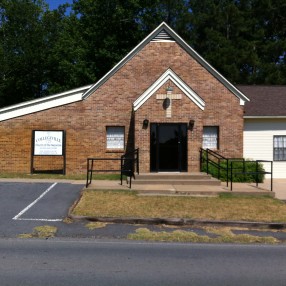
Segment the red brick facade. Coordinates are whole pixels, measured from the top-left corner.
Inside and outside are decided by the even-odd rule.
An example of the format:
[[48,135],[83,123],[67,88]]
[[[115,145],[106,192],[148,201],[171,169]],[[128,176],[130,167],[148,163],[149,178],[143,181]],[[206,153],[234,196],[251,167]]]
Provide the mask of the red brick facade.
[[[31,164],[32,130],[66,130],[66,174],[76,174],[86,172],[86,158],[91,157],[111,157],[118,158],[126,150],[106,150],[106,127],[111,126],[125,126],[125,149],[140,148],[140,172],[150,172],[150,125],[146,130],[142,126],[143,120],[147,118],[150,123],[189,123],[191,118],[195,121],[193,131],[188,130],[188,171],[199,171],[199,149],[202,145],[202,134],[203,126],[219,126],[219,150],[221,154],[234,157],[242,157],[243,151],[243,107],[237,97],[199,63],[195,60],[177,42],[149,42],[91,95],[84,100],[15,118],[0,122],[0,168],[2,172],[30,173]],[[203,111],[173,83],[167,82],[158,90],[137,110],[133,112],[133,103],[146,90],[168,69],[172,70],[177,76],[202,98],[205,103],[205,107]],[[182,99],[172,101],[172,117],[168,119],[161,100],[156,99],[156,93],[166,93],[166,88],[169,83],[174,87],[173,93],[182,95]],[[35,157],[34,165],[36,169],[62,168],[62,157]],[[104,166],[100,165],[98,168],[108,169],[112,166]]]

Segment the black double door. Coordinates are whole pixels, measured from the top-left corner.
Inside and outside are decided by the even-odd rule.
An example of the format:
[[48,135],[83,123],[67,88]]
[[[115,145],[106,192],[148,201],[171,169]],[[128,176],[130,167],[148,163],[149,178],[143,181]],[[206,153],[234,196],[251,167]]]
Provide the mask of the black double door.
[[155,172],[174,171],[187,171],[187,124],[164,124],[152,123],[150,126],[151,131],[150,154],[150,167],[151,171]]

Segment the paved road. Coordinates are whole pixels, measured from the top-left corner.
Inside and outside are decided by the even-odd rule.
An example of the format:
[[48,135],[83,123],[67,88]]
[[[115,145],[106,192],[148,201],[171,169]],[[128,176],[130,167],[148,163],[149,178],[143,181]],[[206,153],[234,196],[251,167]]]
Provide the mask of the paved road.
[[50,240],[30,240],[0,239],[0,285],[58,285],[82,285],[109,285],[138,285],[165,285],[205,285],[217,285],[272,286],[285,285],[286,277],[286,246],[259,246],[187,244],[135,243],[123,241],[60,240],[56,239]]

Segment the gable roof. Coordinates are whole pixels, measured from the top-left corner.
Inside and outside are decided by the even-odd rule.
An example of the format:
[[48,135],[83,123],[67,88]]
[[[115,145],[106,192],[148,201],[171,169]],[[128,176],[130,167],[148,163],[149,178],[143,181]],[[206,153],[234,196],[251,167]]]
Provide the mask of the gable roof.
[[240,104],[244,105],[245,102],[249,100],[245,95],[232,84],[217,71],[192,48],[173,30],[165,23],[163,22],[129,53],[103,77],[96,83],[87,91],[83,95],[83,99],[88,97],[113,75],[142,49],[151,41],[175,41],[189,54],[197,61],[228,89],[237,97],[240,99]]
[[250,101],[245,104],[245,111],[244,118],[273,118],[286,117],[286,86],[281,86],[275,85],[271,86],[259,85],[236,85],[240,90],[246,94]]
[[[128,54],[104,76],[98,81],[95,84],[75,89],[61,93],[30,101],[4,108],[0,109],[0,121],[6,120],[55,107],[67,104],[86,99],[112,76],[123,66],[151,41],[157,41],[166,42],[175,41],[188,53],[235,95],[240,100],[240,104],[242,105],[249,100],[244,94],[226,79],[208,63],[195,51],[175,32],[165,23],[163,22]],[[189,94],[193,94],[192,92],[189,91]],[[197,98],[193,95],[193,99]]]
[[170,80],[188,97],[201,109],[204,110],[205,104],[205,103],[188,85],[181,79],[170,69],[169,69],[161,75],[140,97],[133,103],[134,111],[138,110],[159,88],[169,80]]

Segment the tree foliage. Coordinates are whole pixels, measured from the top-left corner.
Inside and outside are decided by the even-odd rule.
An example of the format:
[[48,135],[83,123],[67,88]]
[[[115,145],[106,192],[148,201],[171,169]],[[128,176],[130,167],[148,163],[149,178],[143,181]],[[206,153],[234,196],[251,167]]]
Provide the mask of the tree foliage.
[[44,0],[0,0],[0,107],[74,88],[95,82],[105,74],[147,35],[163,21],[169,25],[213,66],[233,83],[252,84],[286,84],[286,4],[284,0],[126,0],[74,0],[72,6],[64,5],[55,10],[51,11]]

